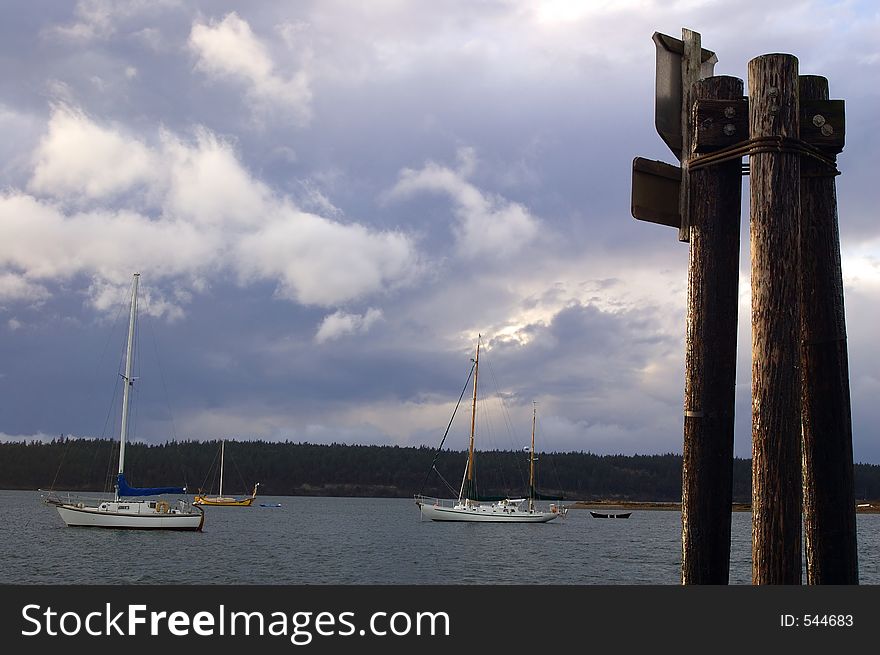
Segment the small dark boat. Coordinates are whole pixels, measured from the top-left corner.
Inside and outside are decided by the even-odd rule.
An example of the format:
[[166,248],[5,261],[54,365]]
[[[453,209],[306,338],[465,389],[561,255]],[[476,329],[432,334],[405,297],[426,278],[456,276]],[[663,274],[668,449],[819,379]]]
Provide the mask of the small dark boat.
[[602,513],[593,511],[590,511],[591,516],[594,518],[628,518],[631,516],[632,512],[621,513],[617,514]]
[[281,507],[281,503],[262,503],[261,502],[260,507],[267,507],[276,508]]

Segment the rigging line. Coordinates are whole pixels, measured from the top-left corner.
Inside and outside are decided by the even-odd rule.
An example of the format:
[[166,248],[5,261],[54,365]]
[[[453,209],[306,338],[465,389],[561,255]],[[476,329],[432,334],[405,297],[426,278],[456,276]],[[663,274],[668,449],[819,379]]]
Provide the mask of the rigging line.
[[464,395],[467,390],[469,382],[473,374],[476,364],[475,362],[474,362],[468,375],[457,403],[450,419],[443,437],[439,445],[434,454],[432,462],[418,493],[420,495],[422,492],[430,474],[435,465],[440,452],[447,437],[456,413],[462,401]]
[[171,438],[176,447],[178,464],[185,482],[188,476],[186,469],[183,463],[183,458],[181,455],[181,448],[178,442],[175,424],[163,368],[159,354],[158,344],[152,320],[148,314],[146,314],[146,321],[151,338],[160,381],[168,413],[168,417],[171,427]]
[[[131,380],[126,380],[125,383],[130,385],[130,393],[128,426],[126,440],[133,447],[139,426],[140,407],[142,403],[140,397],[141,389],[140,385],[135,385],[130,383],[141,378],[142,369],[141,366],[142,360],[141,356],[140,333],[141,320],[136,314],[134,341],[134,351],[131,375]],[[145,448],[150,446],[145,443]]]
[[54,488],[63,463],[68,450],[70,445],[69,443],[70,439],[64,440],[64,436],[62,432],[61,437],[63,444],[61,459],[50,487],[49,491],[54,493]]
[[[107,437],[109,424],[116,414],[114,410],[118,407],[117,398],[119,394],[120,383],[121,377],[117,375],[114,387],[114,391],[111,403],[107,413],[101,435],[102,441]],[[113,466],[114,455],[118,455],[117,442],[110,438],[110,446],[104,480],[104,492],[109,491],[110,482]]]
[[[219,450],[214,452],[214,457],[206,475],[201,486],[205,489],[204,493],[210,493],[211,489],[213,489],[213,483],[217,476],[215,471],[215,467],[217,463],[219,456]],[[207,488],[206,486],[208,479],[213,473],[213,477],[211,478],[212,486]]]
[[[140,406],[140,385],[134,386],[133,381],[140,378],[142,360],[140,347],[140,328],[141,322],[138,315],[136,317],[134,340],[134,360],[132,364],[132,379],[126,382],[130,387],[129,418],[129,423],[127,441],[133,443],[137,430]],[[134,397],[130,397],[133,391]],[[132,417],[132,409],[135,416]]]
[[170,403],[164,372],[161,361],[155,332],[152,321],[147,314],[146,321],[152,340],[159,376],[168,410],[168,414],[171,425],[171,433],[173,441],[177,441],[176,429]]
[[[521,451],[521,447],[517,447],[513,440],[515,436],[517,441],[521,441],[513,425],[509,410],[500,389],[500,385],[497,380],[491,360],[487,359],[487,363],[490,375],[495,385],[497,396],[502,409],[502,417],[507,428],[508,432],[508,442],[515,469],[520,477],[520,482],[523,487],[527,486],[525,479],[521,460],[517,458],[517,454]],[[506,481],[499,457],[498,468],[502,482],[510,490],[512,489]]]
[[486,470],[492,471],[494,475],[494,482],[497,493],[489,495],[499,495],[498,491],[503,492],[510,497],[512,488],[507,481],[503,465],[503,451],[498,447],[499,440],[496,436],[497,431],[488,408],[488,400],[484,399],[480,401],[478,414],[481,431],[486,437],[485,442],[492,445],[492,450],[485,448],[483,460]]
[[[550,463],[553,470],[556,481],[557,488],[560,496],[565,496],[565,491],[563,487],[556,462],[556,450],[552,453],[545,453],[544,456],[545,457],[549,456]],[[537,471],[536,473],[536,487],[537,485]]]
[[236,462],[233,458],[232,462],[239,477],[245,494],[247,493],[248,486],[240,471],[239,467],[238,467]]
[[[100,370],[109,349],[109,345],[113,339],[114,331],[120,323],[120,319],[127,304],[121,301],[118,304],[117,314],[113,320],[103,347],[94,367],[92,374],[92,381],[97,381],[100,377],[98,371]],[[97,395],[98,389],[96,384],[91,384],[92,389],[87,406],[90,407],[94,404],[93,400]]]
[[445,479],[436,467],[432,467],[437,474],[440,479],[452,493],[457,493],[456,489]]
[[[111,440],[104,480],[103,492],[109,493],[115,484],[114,469],[114,460],[118,454],[119,445],[108,432],[108,428],[112,420],[116,418],[121,418],[121,412],[117,399],[121,388],[120,380],[124,380],[124,362],[126,349],[125,345],[126,339],[124,336],[117,364],[117,374],[114,385],[114,390],[102,430],[101,439],[107,437]],[[117,317],[114,322],[114,329],[118,323],[124,309],[130,307],[129,303],[120,301]],[[127,293],[130,294],[132,286]]]

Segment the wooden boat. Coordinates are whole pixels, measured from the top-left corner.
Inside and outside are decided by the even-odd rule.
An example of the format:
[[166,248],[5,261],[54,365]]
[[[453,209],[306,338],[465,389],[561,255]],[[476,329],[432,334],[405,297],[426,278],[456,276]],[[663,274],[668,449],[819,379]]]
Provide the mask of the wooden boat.
[[251,495],[239,498],[223,496],[223,479],[225,448],[225,439],[221,444],[219,495],[212,496],[197,494],[194,499],[193,504],[199,506],[241,507],[250,507],[253,503],[260,483],[259,482],[254,485]]
[[535,426],[535,412],[533,416],[532,437],[530,455],[530,482],[528,498],[505,498],[490,504],[478,502],[474,477],[475,433],[480,346],[480,340],[478,336],[474,364],[471,372],[474,378],[470,437],[467,464],[458,499],[450,501],[416,495],[415,500],[420,510],[421,517],[434,521],[513,523],[544,523],[564,515],[567,509],[552,505],[549,511],[541,511],[535,507],[534,452]]
[[633,512],[619,513],[616,514],[612,513],[602,513],[594,511],[590,511],[591,516],[594,518],[629,518]]
[[188,504],[183,498],[172,503],[166,500],[131,500],[132,497],[157,496],[165,494],[186,494],[185,487],[138,488],[129,486],[124,475],[125,454],[130,408],[130,393],[136,379],[132,372],[139,273],[135,273],[133,279],[123,381],[122,409],[118,471],[113,500],[100,499],[78,500],[69,498],[65,500],[52,496],[46,499],[47,504],[54,505],[67,526],[158,530],[200,531],[204,523],[204,513],[202,509]]

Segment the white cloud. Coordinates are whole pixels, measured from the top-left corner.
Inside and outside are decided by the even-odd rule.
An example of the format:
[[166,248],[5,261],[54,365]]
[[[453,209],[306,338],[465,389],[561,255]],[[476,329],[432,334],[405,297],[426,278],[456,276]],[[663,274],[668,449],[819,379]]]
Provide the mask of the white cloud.
[[482,256],[497,257],[506,257],[517,253],[538,234],[540,223],[523,205],[492,194],[485,193],[465,179],[474,172],[476,161],[472,149],[461,149],[459,153],[460,166],[457,170],[429,161],[420,170],[403,169],[396,184],[388,194],[388,198],[405,198],[421,192],[445,193],[455,204],[455,215],[458,220],[454,230],[459,252],[465,258],[474,258]]
[[0,432],[0,442],[50,442],[54,439],[58,438],[58,435],[48,435],[44,433],[38,433],[27,435],[14,435]]
[[326,316],[322,321],[315,336],[315,342],[320,343],[337,339],[349,334],[362,333],[368,331],[373,324],[382,318],[381,310],[370,307],[364,315],[346,313],[341,310]]
[[116,33],[119,21],[150,11],[167,7],[173,7],[179,5],[179,0],[79,0],[76,5],[75,12],[76,19],[71,23],[54,27],[51,31],[53,35],[74,41],[86,42],[98,39],[107,39]]
[[224,17],[220,22],[194,23],[190,34],[189,47],[197,56],[196,68],[211,77],[233,79],[245,85],[250,99],[256,106],[277,105],[293,112],[293,116],[302,124],[307,124],[311,116],[311,92],[308,72],[303,68],[287,77],[279,73],[266,46],[255,36],[248,23],[233,12]]
[[[131,288],[127,280],[123,283],[94,278],[87,291],[90,305],[100,312],[111,312],[128,302]],[[157,291],[147,283],[139,287],[138,305],[140,313],[160,318],[165,317],[169,320],[175,320],[183,317],[183,309],[177,304]]]
[[393,231],[377,232],[358,224],[341,224],[311,213],[302,212],[288,206],[280,209],[279,214],[258,230],[243,236],[235,248],[238,267],[244,281],[255,279],[278,279],[278,295],[304,304],[332,306],[405,283],[419,272],[419,258],[411,239],[402,233]]
[[190,144],[165,131],[162,138],[162,152],[167,174],[167,194],[164,199],[165,213],[202,225],[253,226],[264,222],[272,202],[272,194],[266,185],[256,179],[242,166],[230,144],[220,140],[208,130],[197,129],[195,144]]
[[96,38],[108,36],[114,32],[114,26],[112,18],[112,4],[107,0],[81,0],[76,4],[75,12],[77,19],[70,24],[56,27],[54,31],[57,35],[78,41],[87,41]]
[[[278,296],[301,303],[329,307],[408,283],[420,270],[419,255],[411,239],[399,231],[376,231],[357,223],[343,223],[298,209],[289,198],[278,195],[244,169],[231,144],[198,127],[193,142],[163,130],[153,148],[113,127],[98,125],[77,109],[59,105],[50,116],[48,132],[37,148],[30,189],[46,199],[13,188],[0,196],[0,298],[45,300],[49,292],[38,282],[65,280],[84,274],[94,279],[88,294],[91,304],[99,310],[108,308],[117,284],[126,284],[133,270],[143,271],[146,280],[185,280],[192,289],[210,272],[226,271],[245,283],[257,280],[276,281]],[[177,317],[187,297],[164,298],[157,293],[146,305],[153,314]],[[121,194],[132,205],[132,190],[144,189],[141,211],[111,209]],[[321,195],[325,209],[333,205]],[[71,199],[76,210],[66,207]]]
[[46,288],[41,285],[34,283],[19,275],[0,272],[0,302],[22,302],[37,303],[48,299],[50,295]]
[[80,110],[60,104],[52,112],[47,131],[36,150],[34,171],[28,187],[33,191],[57,197],[80,197],[95,199],[121,193],[150,179],[159,167],[157,158],[143,143],[114,129],[100,126],[91,120]]
[[[194,275],[217,264],[214,258],[216,235],[205,235],[190,224],[174,220],[155,221],[133,212],[114,212],[103,210],[67,215],[57,207],[21,193],[0,194],[0,270],[9,269],[4,278],[18,281],[6,283],[9,288],[21,290],[30,299],[46,299],[49,294],[44,287],[26,283],[25,279],[63,281],[84,273],[96,280],[88,291],[91,304],[99,310],[108,309],[107,284],[126,284],[132,272],[138,269],[150,271],[150,278],[156,280],[167,277]],[[157,313],[175,315],[176,311],[167,306]],[[158,298],[156,308],[163,304]]]

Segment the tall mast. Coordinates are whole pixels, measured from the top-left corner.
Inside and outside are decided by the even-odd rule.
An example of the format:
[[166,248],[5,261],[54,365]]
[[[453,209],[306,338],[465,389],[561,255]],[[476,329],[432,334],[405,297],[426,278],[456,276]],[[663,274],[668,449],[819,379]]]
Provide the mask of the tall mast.
[[469,495],[473,490],[474,464],[475,421],[477,402],[477,389],[479,366],[480,339],[481,335],[478,334],[478,341],[476,349],[474,377],[472,415],[467,472],[467,486]]
[[[124,379],[123,399],[120,436],[120,444],[118,473],[122,474],[124,470],[124,458],[128,424],[130,396],[130,391],[134,381],[132,374],[133,352],[133,345],[137,307],[137,293],[139,278],[139,273],[134,273],[133,278],[132,292],[130,306],[130,318],[129,322]],[[115,497],[118,501],[118,484]]]
[[223,496],[223,480],[224,458],[225,444],[225,440],[221,440],[221,458],[220,477],[219,496]]
[[535,439],[536,413],[536,407],[534,402],[533,405],[533,420],[530,455],[530,468],[529,491],[529,509],[531,512],[534,508],[535,484],[535,472],[534,467],[535,461],[534,457]]

